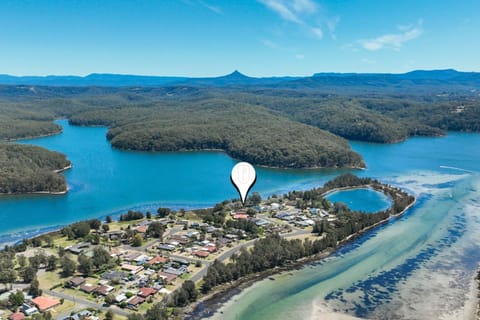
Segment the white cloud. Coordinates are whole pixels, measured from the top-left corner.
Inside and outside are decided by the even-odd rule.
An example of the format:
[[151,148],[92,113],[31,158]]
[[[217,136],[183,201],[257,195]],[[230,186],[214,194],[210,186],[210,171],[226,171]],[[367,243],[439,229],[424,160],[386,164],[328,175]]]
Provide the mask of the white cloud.
[[293,8],[296,12],[303,13],[313,14],[314,13],[318,10],[318,5],[314,2],[310,0],[294,0],[293,3]]
[[322,39],[323,37],[323,32],[321,28],[317,27],[312,27],[311,30],[315,36],[319,39]]
[[212,6],[214,5],[209,4],[202,0],[198,0],[198,3],[209,10],[217,14],[223,14],[223,12],[221,8],[217,6]]
[[358,43],[365,49],[371,51],[376,51],[385,48],[393,48],[394,50],[398,50],[402,47],[404,43],[419,37],[423,32],[422,23],[420,20],[417,26],[402,26],[398,27],[399,32],[395,33],[385,34],[375,38],[371,39],[363,40],[359,40]]
[[309,15],[316,13],[318,9],[318,5],[314,1],[310,0],[295,0],[291,1],[287,0],[257,0],[285,20],[299,24],[304,25],[305,23],[301,16],[306,14]]
[[340,21],[340,17],[339,16],[335,16],[335,17],[328,19],[326,23],[327,27],[331,37],[335,40],[336,38],[335,30]]
[[296,53],[295,58],[299,60],[302,60],[306,57],[302,54],[297,54]]
[[322,16],[319,5],[314,0],[256,0],[275,13],[284,20],[290,22],[300,25],[304,32],[310,36],[321,40],[324,36],[324,30],[328,30],[332,38],[335,39],[335,29],[340,20],[339,16],[328,19],[321,19],[318,15]]
[[260,0],[260,2],[276,13],[285,20],[296,23],[300,24],[304,24],[303,23],[294,11],[298,12],[293,7],[288,5],[286,1],[278,0]]

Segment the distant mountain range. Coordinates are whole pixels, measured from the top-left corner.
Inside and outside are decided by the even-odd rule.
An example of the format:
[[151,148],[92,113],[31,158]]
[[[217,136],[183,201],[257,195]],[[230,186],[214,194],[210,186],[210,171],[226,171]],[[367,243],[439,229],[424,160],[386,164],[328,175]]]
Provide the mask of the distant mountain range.
[[147,76],[112,74],[91,74],[85,77],[77,76],[22,76],[0,75],[0,85],[24,85],[47,86],[63,86],[67,87],[84,86],[119,87],[143,87],[176,86],[180,85],[206,87],[223,87],[256,86],[287,88],[295,89],[300,88],[337,87],[391,87],[404,88],[414,85],[425,85],[429,86],[454,85],[480,87],[480,72],[461,72],[451,69],[445,70],[417,70],[401,74],[379,73],[318,73],[308,77],[263,77],[259,78],[247,76],[237,71],[227,75],[218,77],[195,78],[185,77],[155,76]]

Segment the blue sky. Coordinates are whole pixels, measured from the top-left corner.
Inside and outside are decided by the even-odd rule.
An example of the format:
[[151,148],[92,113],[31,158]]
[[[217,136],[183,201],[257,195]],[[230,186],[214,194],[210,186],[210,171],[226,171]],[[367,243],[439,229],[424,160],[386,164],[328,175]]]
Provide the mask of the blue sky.
[[19,75],[85,75],[91,73],[114,73],[156,75],[215,76],[229,73],[236,69],[250,76],[310,75],[317,72],[403,72],[415,69],[430,69],[453,68],[465,71],[480,71],[480,18],[480,1],[470,0],[337,0],[238,0],[234,1],[192,0],[123,1],[91,0],[40,1],[2,0],[0,4],[0,73]]

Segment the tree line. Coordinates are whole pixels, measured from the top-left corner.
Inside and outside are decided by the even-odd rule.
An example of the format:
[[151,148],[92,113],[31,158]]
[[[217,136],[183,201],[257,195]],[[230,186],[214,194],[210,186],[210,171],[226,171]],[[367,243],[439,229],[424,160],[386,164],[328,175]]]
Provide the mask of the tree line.
[[66,159],[65,155],[38,147],[29,145],[5,144],[0,144],[0,194],[5,193],[10,194],[37,192],[65,192],[67,188],[64,176],[53,171],[60,170],[70,165],[70,161]]

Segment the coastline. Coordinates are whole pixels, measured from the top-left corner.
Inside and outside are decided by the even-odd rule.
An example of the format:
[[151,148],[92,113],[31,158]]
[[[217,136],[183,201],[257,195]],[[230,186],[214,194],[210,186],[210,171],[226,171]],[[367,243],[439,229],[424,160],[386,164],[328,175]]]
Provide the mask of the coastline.
[[[1,139],[0,142],[14,142],[18,141],[34,139],[48,137],[57,135],[62,133],[63,132],[63,128],[61,126],[59,131],[58,131],[46,134],[38,135],[23,137],[15,138]],[[57,118],[56,120],[58,120]]]
[[[11,193],[1,193],[0,196],[12,196],[33,195],[64,195],[68,193],[69,189],[67,183],[66,186],[65,190],[61,191],[35,191],[31,192]],[[61,173],[72,168],[73,166],[71,162],[69,165],[63,168],[55,170],[52,171],[55,173]]]
[[[337,244],[336,248],[329,248],[315,255],[294,261],[283,267],[266,270],[262,272],[249,275],[243,278],[227,284],[221,285],[210,293],[202,297],[197,301],[189,306],[185,307],[185,319],[194,320],[198,320],[213,316],[216,313],[235,296],[239,294],[244,290],[250,287],[254,284],[271,276],[281,274],[281,273],[299,269],[313,262],[319,262],[333,254],[344,245],[352,241],[361,236],[365,233],[381,225],[388,223],[392,217],[396,219],[403,215],[405,212],[415,205],[418,200],[414,196],[414,200],[399,213],[390,215],[388,218],[384,219],[353,234],[348,236]],[[323,196],[328,193],[340,190],[348,190],[352,189],[365,188],[365,186],[347,187],[335,188],[321,195]],[[480,299],[479,301],[479,309],[480,307]]]

